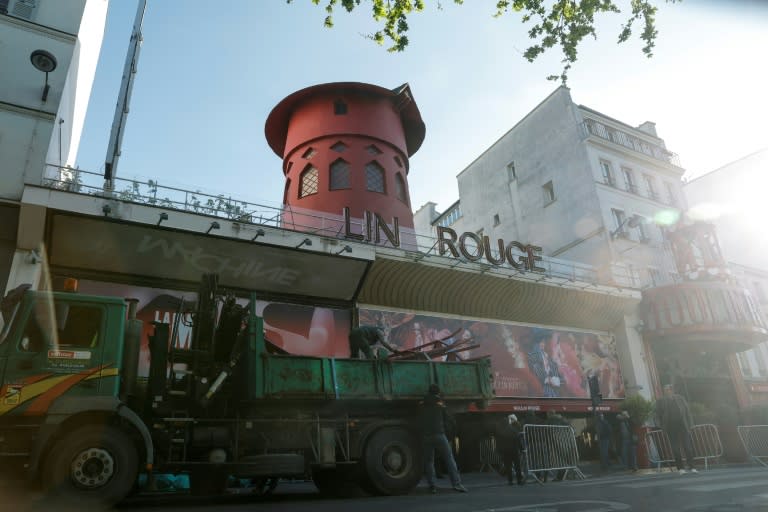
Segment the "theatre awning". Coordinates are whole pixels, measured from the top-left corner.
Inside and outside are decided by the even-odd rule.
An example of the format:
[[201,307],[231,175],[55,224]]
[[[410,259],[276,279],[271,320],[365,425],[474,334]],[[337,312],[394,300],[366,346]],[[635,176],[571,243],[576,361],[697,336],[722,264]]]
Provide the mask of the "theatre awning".
[[473,264],[449,265],[431,262],[429,258],[412,257],[401,251],[386,251],[378,249],[376,258],[362,286],[358,301],[362,303],[419,311],[444,313],[478,318],[596,330],[609,331],[622,321],[624,315],[634,311],[641,302],[640,291],[568,281],[537,274],[516,275],[488,271],[488,266]]

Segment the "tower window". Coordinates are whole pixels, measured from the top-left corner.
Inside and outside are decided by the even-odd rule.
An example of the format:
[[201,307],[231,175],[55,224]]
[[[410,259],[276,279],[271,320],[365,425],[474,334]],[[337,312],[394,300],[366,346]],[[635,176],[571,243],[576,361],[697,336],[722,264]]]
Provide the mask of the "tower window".
[[550,181],[545,184],[542,187],[543,194],[544,198],[544,202],[545,206],[555,200],[555,194],[552,181]]
[[302,154],[302,158],[309,160],[313,158],[317,153],[317,152],[314,148],[310,147]]
[[365,168],[366,172],[366,187],[368,191],[383,193],[385,193],[385,187],[384,170],[382,166],[373,160],[372,162],[367,163]]
[[516,172],[515,163],[516,162],[512,161],[507,164],[508,181],[514,181],[517,177]]
[[349,163],[342,159],[338,159],[330,165],[330,190],[346,189],[350,188],[350,172]]
[[407,195],[405,181],[402,175],[398,172],[395,176],[396,192],[397,198],[407,204]]
[[334,114],[337,115],[346,115],[348,111],[348,109],[347,105],[344,101],[340,100],[336,100],[334,103]]
[[499,214],[495,214],[493,217],[493,225],[494,227],[499,225],[500,223],[500,218]]
[[365,148],[368,153],[375,156],[381,154],[382,152],[378,147],[372,144]]
[[339,141],[330,147],[331,150],[341,153],[345,151],[348,147],[347,145],[340,141]]
[[302,198],[317,193],[318,189],[319,175],[318,170],[314,167],[309,165],[301,172],[299,197]]
[[398,167],[402,168],[403,166],[402,161],[398,155],[394,156],[394,160]]
[[291,182],[291,180],[287,178],[285,185],[283,201],[284,204],[287,204],[288,200]]

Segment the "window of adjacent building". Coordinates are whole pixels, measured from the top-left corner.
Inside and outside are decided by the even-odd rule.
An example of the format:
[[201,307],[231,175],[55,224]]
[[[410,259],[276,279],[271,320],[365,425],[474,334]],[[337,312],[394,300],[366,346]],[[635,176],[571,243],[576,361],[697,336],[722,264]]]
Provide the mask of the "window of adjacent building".
[[346,103],[342,100],[336,100],[334,103],[334,114],[337,115],[346,115],[348,111],[348,108]]
[[406,188],[405,181],[402,175],[398,172],[395,176],[396,194],[397,198],[407,204],[408,203],[407,198],[407,192]]
[[543,193],[545,206],[555,200],[555,193],[552,180],[542,186]]
[[643,178],[646,188],[647,196],[652,199],[657,199],[658,197],[655,186],[655,181],[653,177],[647,174],[643,174]]
[[334,190],[347,189],[351,187],[350,182],[350,167],[349,163],[342,159],[338,159],[330,165],[330,190]]
[[500,223],[500,218],[499,214],[495,214],[493,217],[493,225],[494,227],[499,225]]
[[768,368],[766,367],[766,363],[765,358],[760,345],[752,350],[757,366],[758,372],[760,376],[765,376],[768,372]]
[[506,168],[507,168],[508,177],[509,181],[514,181],[517,177],[516,172],[515,163],[516,162],[512,161],[507,164]]
[[747,356],[746,352],[741,352],[737,354],[739,363],[742,373],[745,377],[752,377],[753,375],[752,368],[750,364],[749,358]]
[[310,147],[302,154],[302,158],[309,160],[313,158],[317,153],[317,152],[314,148]]
[[660,285],[662,281],[662,277],[660,272],[658,268],[649,267],[648,270],[649,281],[651,286],[655,287]]
[[462,215],[460,206],[461,205],[457,204],[444,214],[437,223],[439,225],[443,227],[447,227],[451,225],[457,221]]
[[626,216],[624,211],[619,209],[611,209],[614,226],[614,232],[617,234],[614,236],[621,236],[625,234]]
[[641,217],[640,221],[637,225],[638,238],[641,243],[646,243],[650,242],[646,225],[647,220]]
[[634,172],[631,168],[623,167],[621,169],[625,184],[626,190],[634,194],[638,193],[637,185],[635,179]]
[[372,144],[365,148],[368,153],[368,154],[376,156],[376,155],[380,155],[382,152],[378,147]]
[[345,151],[348,147],[347,145],[340,141],[338,141],[333,145],[329,148],[334,151],[341,153]]
[[366,187],[368,191],[385,193],[385,185],[384,170],[382,166],[376,162],[372,161],[365,165],[366,175]]
[[665,182],[665,186],[667,194],[668,202],[668,204],[675,206],[677,205],[677,200],[674,188],[674,185],[670,182]]
[[600,162],[600,166],[604,183],[611,186],[615,186],[615,180],[613,172],[612,166],[609,161],[601,160]]
[[302,172],[300,178],[300,186],[299,197],[301,198],[318,193],[319,173],[315,167],[308,165]]

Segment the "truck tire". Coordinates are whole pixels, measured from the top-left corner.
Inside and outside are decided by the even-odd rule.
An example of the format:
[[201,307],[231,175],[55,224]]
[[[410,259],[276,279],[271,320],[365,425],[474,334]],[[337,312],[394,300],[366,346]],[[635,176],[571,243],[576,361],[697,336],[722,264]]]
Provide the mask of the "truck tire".
[[366,488],[371,490],[380,495],[393,495],[406,494],[413,490],[421,479],[423,468],[421,448],[415,436],[403,428],[385,428],[375,432],[366,443],[364,454],[365,475],[367,480]]
[[120,429],[109,425],[93,425],[78,428],[57,441],[44,462],[42,473],[42,482],[48,498],[60,500],[111,506],[119,502],[130,493],[137,481],[139,464],[139,456],[133,440]]

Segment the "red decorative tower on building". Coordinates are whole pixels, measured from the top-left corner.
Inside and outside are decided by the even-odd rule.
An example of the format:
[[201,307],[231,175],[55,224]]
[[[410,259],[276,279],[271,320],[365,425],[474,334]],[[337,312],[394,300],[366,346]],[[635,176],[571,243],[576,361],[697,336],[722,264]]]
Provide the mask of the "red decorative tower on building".
[[425,126],[407,83],[393,90],[365,83],[342,82],[317,85],[300,90],[283,99],[271,112],[265,126],[266,138],[273,151],[283,159],[283,171],[286,178],[283,202],[286,207],[282,222],[283,227],[336,234],[344,227],[343,210],[348,208],[354,231],[362,232],[374,222],[376,214],[391,227],[396,217],[402,228],[413,228],[413,216],[410,203],[407,177],[410,157],[418,150],[424,140]]

